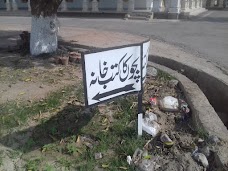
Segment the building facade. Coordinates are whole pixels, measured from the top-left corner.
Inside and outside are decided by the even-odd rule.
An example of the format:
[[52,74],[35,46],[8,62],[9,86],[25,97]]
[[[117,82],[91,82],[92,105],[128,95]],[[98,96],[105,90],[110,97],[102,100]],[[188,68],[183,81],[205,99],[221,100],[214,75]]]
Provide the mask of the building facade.
[[[186,14],[190,13],[196,9],[205,8],[206,4],[206,0],[63,0],[63,1],[59,9],[61,11],[72,11],[95,12],[105,12],[107,11],[121,13],[128,13],[140,11],[144,11],[156,13],[160,13],[172,15],[175,17],[181,14]],[[14,11],[19,10],[30,10],[30,0],[0,0],[0,9],[9,11],[14,10]],[[224,1],[222,0],[210,0],[213,1]]]

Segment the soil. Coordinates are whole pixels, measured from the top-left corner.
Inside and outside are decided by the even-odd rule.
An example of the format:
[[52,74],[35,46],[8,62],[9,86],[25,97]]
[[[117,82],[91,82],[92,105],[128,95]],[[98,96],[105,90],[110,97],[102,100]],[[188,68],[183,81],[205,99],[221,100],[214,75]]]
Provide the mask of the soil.
[[[42,153],[42,147],[55,141],[62,143],[69,141],[68,137],[73,135],[90,122],[95,122],[98,118],[94,116],[94,110],[88,110],[84,111],[84,104],[80,102],[74,97],[69,98],[70,102],[60,106],[57,112],[39,114],[28,121],[27,125],[21,127],[17,130],[1,138],[1,143],[9,147],[0,146],[0,151],[3,153],[2,158],[4,164],[0,167],[3,170],[24,170],[21,168],[25,165],[25,161],[34,159],[38,157],[44,158],[45,162],[51,165],[55,165],[55,168],[63,169],[56,166],[56,160],[61,157],[69,160],[76,157],[63,154],[58,152]],[[170,148],[165,147],[160,140],[160,132],[156,137],[149,140],[145,148],[152,157],[155,166],[154,170],[165,171],[200,171],[206,169],[194,160],[191,155],[198,144],[199,136],[191,124],[191,112],[186,116],[181,111],[175,112],[165,112],[160,110],[158,106],[147,103],[152,96],[160,99],[166,96],[171,96],[184,100],[184,96],[178,87],[170,88],[167,83],[171,78],[160,76],[156,77],[147,77],[144,94],[144,111],[149,110],[155,113],[158,117],[158,122],[161,128],[161,132],[167,133],[175,144]],[[66,66],[53,63],[52,56],[39,59],[35,59],[28,56],[21,56],[16,52],[10,53],[0,53],[0,103],[5,103],[12,100],[27,101],[36,101],[46,97],[48,93],[59,89],[65,86],[75,84],[82,81],[82,73],[80,64],[70,64]],[[118,122],[113,118],[113,114],[117,108],[104,105],[99,106],[100,115],[106,115],[110,122]],[[20,153],[14,158],[8,156],[25,146],[32,146],[22,150],[24,154]],[[216,166],[211,161],[208,170],[216,170]],[[54,136],[50,136],[50,130],[54,127],[57,131]],[[36,116],[46,121],[41,124],[36,120]],[[213,162],[213,151],[208,159]],[[205,145],[209,145],[208,144],[205,138]],[[134,105],[138,103],[133,103],[133,107],[137,109]],[[35,146],[32,140],[35,140]],[[95,132],[98,130],[90,130]]]
[[26,56],[22,56],[18,53],[9,53],[5,52],[0,54],[0,103],[4,103],[10,101],[18,100],[23,101],[30,101],[39,100],[46,97],[49,92],[55,91],[65,86],[75,84],[77,80],[82,80],[82,74],[81,67],[76,64],[71,63],[71,64],[66,66],[60,65],[54,63],[54,59],[49,56],[48,59],[33,58],[28,55]]

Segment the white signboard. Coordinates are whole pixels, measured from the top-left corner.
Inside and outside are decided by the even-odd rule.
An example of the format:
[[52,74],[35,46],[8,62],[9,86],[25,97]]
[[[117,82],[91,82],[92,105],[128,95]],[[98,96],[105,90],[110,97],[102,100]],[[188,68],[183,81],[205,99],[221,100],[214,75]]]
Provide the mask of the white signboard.
[[111,98],[132,92],[139,91],[141,90],[141,76],[140,65],[141,63],[140,46],[133,46],[131,47],[127,47],[118,49],[110,50],[88,54],[84,54],[84,64],[86,88],[87,97],[87,101],[88,105],[92,105],[100,102],[101,101],[109,100]]
[[115,49],[110,49],[97,52],[87,53],[83,54],[82,59],[83,63],[83,74],[85,94],[85,100],[86,106],[90,106],[95,105],[101,102],[106,101],[111,99],[122,95],[142,91],[142,84],[146,74],[146,67],[148,59],[148,55],[149,43],[145,42],[144,44],[134,45],[126,47],[119,47]]
[[142,79],[143,83],[144,83],[146,79],[147,68],[148,58],[150,45],[150,41],[146,41],[148,42],[143,43],[143,54],[142,69],[142,78],[143,80]]

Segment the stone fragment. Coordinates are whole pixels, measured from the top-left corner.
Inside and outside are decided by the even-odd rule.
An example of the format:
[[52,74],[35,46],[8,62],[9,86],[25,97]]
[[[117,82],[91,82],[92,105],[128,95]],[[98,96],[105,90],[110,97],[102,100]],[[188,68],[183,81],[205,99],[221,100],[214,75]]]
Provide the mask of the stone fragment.
[[132,160],[131,156],[127,156],[127,162],[130,166],[132,162]]
[[163,111],[171,112],[175,112],[179,111],[179,104],[178,99],[175,98],[171,96],[167,96],[165,97],[159,101],[159,108]]
[[164,144],[164,145],[169,147],[173,145],[174,144],[172,140],[171,140],[167,134],[163,133],[160,138],[160,139]]
[[218,144],[220,142],[219,138],[215,135],[211,135],[209,138],[209,143],[214,144]]
[[147,69],[147,73],[152,76],[155,77],[157,77],[158,73],[157,69],[153,67],[148,67]]
[[101,153],[95,153],[95,159],[97,160],[102,158],[103,157]]
[[144,159],[139,163],[138,167],[140,171],[154,171],[155,166],[156,162],[155,164],[154,160],[150,160]]
[[168,86],[171,88],[174,88],[178,85],[179,81],[174,79],[173,79],[168,82]]
[[199,138],[198,140],[198,144],[199,142],[200,144],[204,142],[205,141],[201,138]]
[[207,146],[206,146],[201,149],[200,150],[201,154],[202,153],[207,157],[211,156],[210,155],[210,148]]
[[146,116],[143,120],[142,125],[142,129],[146,132],[154,137],[157,135],[160,130],[161,129],[159,124],[157,122],[153,121],[152,121],[148,118]]
[[193,153],[193,158],[203,166],[206,168],[207,168],[209,164],[207,159],[205,155],[202,153],[195,153],[194,155]]
[[150,119],[150,121],[156,121],[157,123],[158,120],[157,115],[152,112],[146,112],[145,118],[146,117]]

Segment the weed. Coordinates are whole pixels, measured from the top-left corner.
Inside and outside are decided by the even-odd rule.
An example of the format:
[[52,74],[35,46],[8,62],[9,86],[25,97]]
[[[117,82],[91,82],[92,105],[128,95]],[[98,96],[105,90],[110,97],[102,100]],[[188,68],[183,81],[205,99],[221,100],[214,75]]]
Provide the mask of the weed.
[[94,171],[95,169],[94,170],[96,163],[93,161],[87,161],[86,164],[83,164],[77,168],[79,171]]
[[[126,160],[127,155],[133,155],[134,151],[138,148],[142,148],[144,145],[148,137],[142,137],[141,139],[137,139],[137,134],[136,127],[128,127],[128,123],[136,119],[137,113],[135,109],[131,108],[132,104],[136,100],[135,95],[128,98],[120,98],[111,104],[117,106],[120,110],[115,114],[115,118],[119,117],[118,118],[118,122],[111,123],[108,130],[101,130],[94,134],[99,141],[100,144],[94,145],[93,149],[87,149],[87,151],[81,155],[80,154],[80,159],[77,159],[78,162],[82,161],[86,161],[86,164],[79,167],[78,169],[82,171],[86,170],[93,170],[97,166],[102,167],[103,166],[108,167],[105,169],[118,171],[122,169],[133,170],[135,169],[127,165]],[[95,125],[99,130],[98,122],[93,124],[88,124],[86,129],[82,129],[84,134],[89,134]],[[104,153],[105,157],[99,160],[94,160],[94,153],[99,152]],[[112,151],[110,155],[108,151]],[[94,116],[99,118],[99,115]]]
[[42,152],[44,152],[54,150],[54,151],[58,150],[58,148],[57,144],[46,144],[48,145],[44,145],[42,148]]
[[57,162],[62,166],[69,169],[73,164],[72,161],[71,161],[67,159],[62,157],[63,158],[58,159]]
[[84,93],[83,88],[84,90],[83,85],[83,83],[81,82],[82,83],[78,83],[78,86],[75,93],[76,96],[80,102],[84,102],[84,96],[83,91]]
[[0,118],[0,130],[13,128],[19,126],[27,121],[27,119],[31,116],[33,116],[41,112],[42,113],[46,112],[60,106],[61,102],[69,96],[73,89],[73,88],[74,87],[70,86],[69,87],[65,87],[65,88],[56,92],[50,93],[50,94],[46,99],[41,102],[35,102],[29,105],[27,104],[21,104],[15,101],[4,104],[0,104],[0,113],[2,114]]
[[54,126],[50,128],[50,132],[52,135],[56,135],[58,131],[56,127]]
[[56,170],[55,167],[54,167],[50,165],[46,164],[45,169],[44,167],[44,171],[55,171]]
[[74,154],[78,152],[81,152],[79,148],[77,147],[76,147],[75,143],[68,143],[66,147],[68,153],[70,154]]
[[204,139],[207,140],[209,136],[207,132],[205,130],[201,129],[197,129],[197,133],[199,136],[199,137]]
[[35,160],[30,160],[26,163],[25,168],[26,166],[26,170],[34,171],[38,171],[39,170],[41,165],[40,165],[42,161],[41,159],[33,159]]
[[168,81],[174,79],[176,78],[172,76],[165,72],[164,71],[158,70],[158,76],[157,76],[159,80],[166,81]]
[[34,140],[31,138],[30,137],[26,143],[26,146],[29,148],[35,145],[36,144]]
[[11,159],[15,159],[19,157],[20,156],[20,152],[18,151],[10,150],[8,151],[8,155]]
[[0,152],[0,166],[4,165],[3,164],[4,152],[2,149]]

